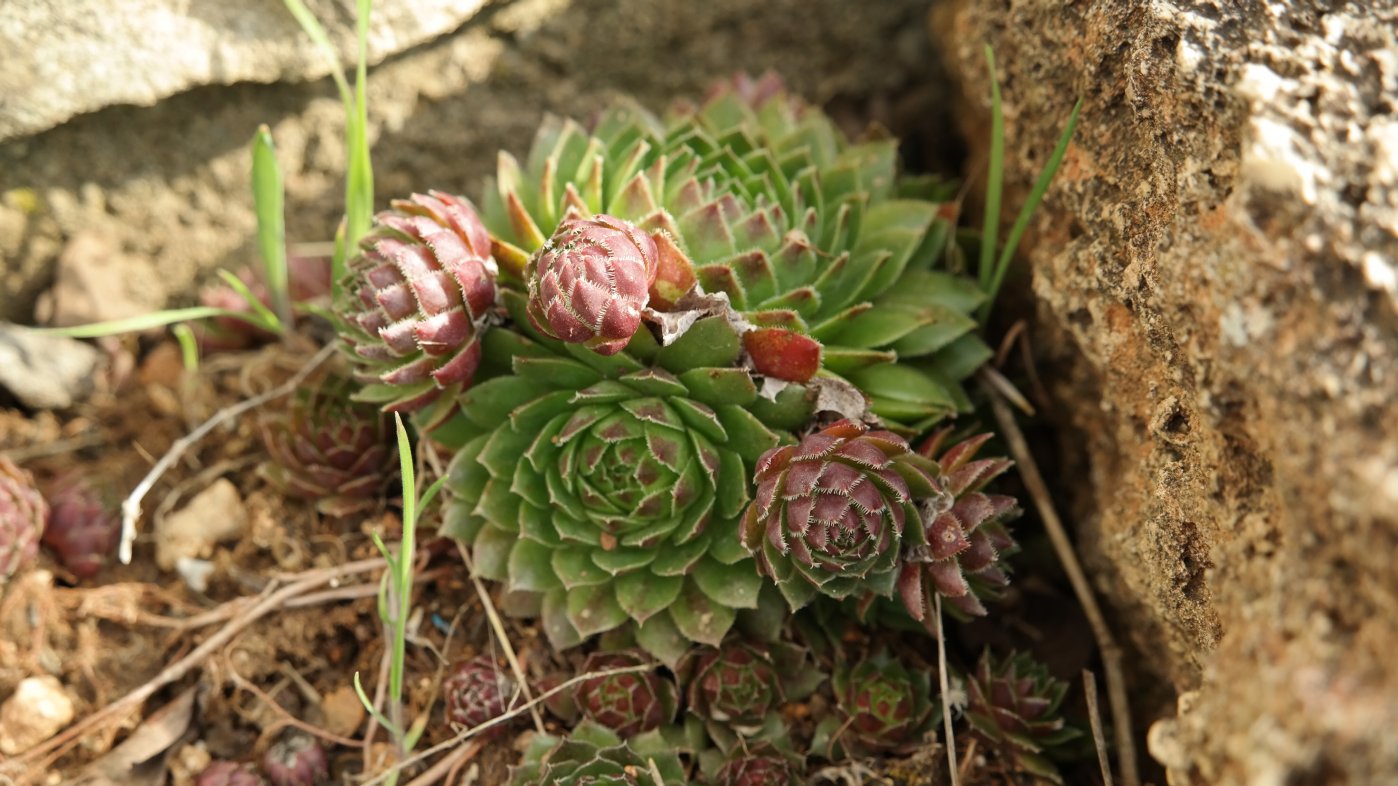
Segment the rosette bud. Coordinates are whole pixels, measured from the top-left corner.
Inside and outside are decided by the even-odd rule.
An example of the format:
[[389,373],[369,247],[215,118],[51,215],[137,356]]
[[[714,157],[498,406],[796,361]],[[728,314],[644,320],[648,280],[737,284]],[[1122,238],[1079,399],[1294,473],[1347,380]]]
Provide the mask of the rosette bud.
[[328,761],[325,752],[315,739],[305,733],[298,732],[287,735],[268,749],[263,758],[263,769],[272,786],[316,786],[327,781],[329,777]]
[[53,551],[71,573],[79,578],[90,578],[98,574],[116,547],[120,532],[120,522],[113,508],[99,491],[81,477],[74,475],[60,482],[49,494],[50,511],[47,524],[42,537],[42,543]]
[[[616,674],[605,674],[582,681],[573,690],[573,702],[584,717],[609,729],[626,738],[655,729],[674,720],[679,704],[678,688],[673,682],[653,670]],[[595,652],[584,662],[583,673],[600,672],[642,666],[651,660],[635,651]]]
[[580,343],[605,356],[622,351],[641,324],[642,314],[658,272],[659,252],[653,239],[633,223],[601,213],[591,218],[571,218],[562,222],[548,243],[532,258],[526,273],[529,291],[529,316],[535,327],[550,336],[569,343]]
[[837,716],[822,723],[812,744],[813,750],[824,750],[838,745],[844,751],[857,754],[903,753],[915,748],[935,722],[934,707],[930,697],[930,675],[925,671],[910,668],[881,651],[851,667],[847,663],[837,669],[832,681],[838,708]]
[[359,367],[358,377],[369,385],[358,395],[391,411],[419,411],[446,393],[458,392],[471,384],[481,359],[480,339],[496,297],[497,266],[491,256],[491,238],[468,201],[446,193],[433,191],[392,202],[392,209],[376,215],[374,229],[360,241],[361,253],[350,260],[343,294],[341,331]]
[[987,650],[982,657],[975,672],[968,681],[968,702],[966,717],[974,734],[986,747],[995,752],[1013,768],[1061,784],[1062,778],[1056,767],[1045,754],[1081,735],[1081,731],[1066,724],[1058,712],[1068,689],[1067,683],[1054,679],[1044,666],[1025,653],[1015,654],[1003,660],[994,659]]
[[224,760],[216,760],[208,765],[194,781],[195,786],[266,786],[266,781],[248,764]]
[[[504,715],[511,707],[518,694],[516,683],[509,675],[505,667],[491,655],[482,655],[455,665],[443,684],[447,719],[453,724],[466,728],[475,728]],[[498,734],[507,728],[504,723],[487,731],[491,734]]]

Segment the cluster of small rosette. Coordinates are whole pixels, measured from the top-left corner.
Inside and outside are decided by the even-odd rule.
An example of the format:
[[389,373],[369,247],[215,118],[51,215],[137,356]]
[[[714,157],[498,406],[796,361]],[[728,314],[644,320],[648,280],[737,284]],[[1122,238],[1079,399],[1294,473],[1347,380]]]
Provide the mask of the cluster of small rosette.
[[[971,436],[946,422],[972,408],[962,384],[990,355],[972,315],[986,297],[965,268],[947,183],[899,174],[895,140],[876,135],[856,142],[772,78],[735,80],[662,119],[628,102],[605,110],[590,127],[549,117],[523,163],[505,152],[481,202],[435,191],[391,203],[339,281],[340,330],[362,402],[412,415],[419,432],[449,454],[442,533],[468,545],[478,575],[501,583],[505,609],[539,619],[549,642],[560,652],[604,636],[609,649],[636,647],[588,670],[652,657],[679,675],[679,684],[641,686],[641,679],[592,686],[595,696],[648,697],[645,713],[631,703],[617,722],[582,691],[565,714],[581,723],[567,740],[532,749],[518,783],[647,782],[673,770],[641,736],[669,726],[685,706],[711,747],[727,757],[705,768],[711,783],[795,783],[801,760],[772,734],[778,706],[741,680],[787,668],[775,639],[754,650],[731,644],[739,629],[766,625],[779,632],[797,611],[823,603],[862,616],[882,597],[931,630],[939,597],[955,615],[980,616],[1009,580],[1004,557],[1016,550],[1005,524],[1019,512],[1014,500],[985,490],[1011,463],[977,456],[989,435]],[[883,655],[836,669],[832,685],[844,721],[820,736],[829,750],[851,755],[906,751],[919,743],[934,714],[924,674]],[[337,470],[286,485],[330,490],[339,504],[360,499],[347,461],[383,464],[369,449],[373,424],[316,442],[313,427],[293,420],[278,446],[294,465],[338,454]],[[448,696],[477,696],[450,712],[457,726],[477,726],[518,698],[493,663],[473,662],[448,682]],[[740,680],[735,686],[705,678],[716,670]]]

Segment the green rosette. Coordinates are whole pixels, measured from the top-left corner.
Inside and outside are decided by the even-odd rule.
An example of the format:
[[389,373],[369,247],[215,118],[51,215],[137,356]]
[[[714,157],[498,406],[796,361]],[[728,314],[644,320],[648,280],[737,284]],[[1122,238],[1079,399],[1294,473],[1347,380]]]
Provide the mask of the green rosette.
[[610,357],[547,338],[528,325],[523,294],[508,290],[501,294],[516,327],[491,330],[485,338],[485,363],[497,375],[465,392],[452,436],[463,443],[449,469],[443,533],[469,543],[478,575],[504,583],[515,608],[539,615],[551,644],[564,649],[603,632],[621,629],[659,659],[673,665],[693,641],[717,646],[741,609],[756,608],[762,580],[739,536],[738,522],[749,499],[751,468],[765,450],[793,440],[788,431],[810,419],[815,395],[796,385],[772,399],[762,397],[749,371],[735,365],[741,350],[737,330],[723,317],[701,319],[674,344],[661,348],[647,330],[638,331],[626,350]]
[[[497,173],[482,200],[482,214],[503,272],[519,274],[570,212],[584,215],[607,213],[669,238],[706,293],[723,293],[754,329],[743,338],[759,370],[764,356],[790,344],[761,330],[789,332],[818,341],[819,370],[844,377],[867,395],[872,412],[903,434],[920,431],[970,404],[959,384],[992,354],[975,333],[973,313],[985,297],[971,277],[962,275],[964,252],[955,232],[951,185],[899,177],[895,139],[877,138],[851,143],[825,114],[776,87],[755,93],[730,84],[697,108],[677,111],[664,121],[628,102],[605,111],[590,132],[571,120],[546,119],[524,164],[502,152]],[[677,299],[689,278],[665,292],[663,276],[660,291]]]

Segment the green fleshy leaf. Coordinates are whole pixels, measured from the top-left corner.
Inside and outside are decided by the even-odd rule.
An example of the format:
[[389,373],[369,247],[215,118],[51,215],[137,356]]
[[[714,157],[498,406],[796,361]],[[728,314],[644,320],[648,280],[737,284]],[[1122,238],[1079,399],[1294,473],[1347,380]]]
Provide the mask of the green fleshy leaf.
[[555,511],[553,517],[553,523],[561,538],[572,543],[595,547],[601,547],[600,531],[594,523],[584,518],[570,515],[563,511]]
[[946,272],[916,270],[905,273],[895,286],[878,298],[877,305],[895,305],[919,307],[931,304],[940,305],[963,314],[970,314],[985,301],[985,295],[972,279]]
[[933,373],[944,379],[959,382],[969,377],[994,355],[994,351],[976,334],[968,334],[962,336],[935,354],[931,359],[916,365]]
[[708,317],[695,322],[685,333],[668,346],[664,347],[657,353],[656,362],[668,371],[678,374],[693,369],[705,367],[728,367],[736,363],[742,347],[740,338],[731,324],[724,317]]
[[688,391],[674,376],[660,369],[654,368],[647,368],[641,371],[621,377],[620,382],[641,396],[680,397],[687,395]]
[[950,411],[954,405],[944,389],[932,379],[917,369],[901,364],[889,364],[865,369],[851,375],[849,381],[870,394],[872,398],[918,405],[943,407]]
[[514,528],[519,518],[520,498],[511,491],[508,483],[502,479],[491,478],[485,485],[480,500],[473,513],[484,518],[488,522],[497,527]]
[[693,641],[717,647],[733,624],[736,614],[735,609],[723,605],[710,598],[692,581],[687,581],[680,595],[670,607],[670,615],[683,635]]
[[656,549],[652,549],[618,547],[611,550],[593,550],[590,556],[593,562],[600,568],[613,575],[619,575],[640,569],[654,561],[657,555]]
[[650,571],[661,576],[679,576],[687,574],[695,563],[709,550],[710,542],[709,538],[701,535],[693,540],[677,544],[667,544],[660,550],[650,567]]
[[510,486],[511,492],[517,495],[531,506],[546,509],[551,505],[550,497],[544,475],[534,468],[530,461],[517,461],[514,474]]
[[751,556],[748,550],[742,544],[740,533],[740,519],[721,519],[712,523],[709,529],[713,541],[708,554],[723,564],[732,565],[747,561]]
[[591,559],[590,550],[573,547],[565,547],[554,550],[551,561],[553,569],[565,588],[569,590],[584,586],[594,586],[612,581],[612,575],[597,566]]
[[563,650],[579,644],[586,636],[580,633],[568,617],[568,603],[574,595],[570,592],[559,589],[546,593],[543,597],[540,616],[547,638],[554,649]]
[[735,609],[752,609],[757,607],[760,588],[763,584],[763,579],[747,565],[725,565],[713,559],[703,559],[696,564],[690,574],[698,587],[710,598],[725,606]]
[[481,578],[503,582],[509,579],[509,556],[517,538],[513,533],[491,526],[484,526],[478,534],[473,547],[473,560],[477,575]]
[[528,540],[521,539],[516,541],[510,552],[508,563],[509,580],[508,587],[512,590],[543,592],[562,586],[552,567],[551,558],[554,551],[550,548]]
[[602,355],[579,344],[563,344],[563,349],[574,358],[589,366],[608,378],[616,378],[640,371],[644,368],[636,359],[624,352],[609,356]]
[[530,504],[522,504],[520,508],[519,520],[520,536],[556,550],[562,546],[562,542],[554,525],[552,511],[546,506],[537,506]]
[[506,427],[497,429],[490,436],[483,447],[478,460],[490,473],[492,477],[500,479],[513,478],[516,466],[534,438],[534,433]]
[[747,406],[757,398],[757,389],[749,373],[743,369],[733,368],[696,368],[679,374],[680,380],[690,392],[690,398],[715,408],[725,405]]
[[886,305],[864,311],[843,322],[842,327],[829,338],[830,343],[858,348],[871,348],[884,347],[927,325],[932,316],[924,309],[904,306]]
[[514,360],[513,368],[516,375],[548,389],[559,389],[580,390],[601,381],[601,377],[596,371],[579,362],[563,358],[553,357],[519,357]]
[[763,453],[779,444],[779,438],[750,412],[740,407],[731,405],[715,407],[720,419],[729,435],[727,447],[737,453],[750,465],[754,465]]
[[618,603],[636,622],[643,623],[668,607],[679,595],[685,581],[683,577],[676,576],[670,577],[658,576],[648,571],[636,571],[617,578],[615,584]]
[[923,309],[925,325],[899,339],[892,346],[900,357],[910,358],[931,354],[947,346],[960,337],[969,333],[977,327],[975,320],[951,309],[939,306],[930,306]]
[[675,667],[682,656],[691,649],[692,643],[680,630],[674,621],[671,613],[653,615],[636,629],[636,640],[641,647],[671,668]]
[[[787,431],[801,430],[810,422],[813,415],[817,394],[813,388],[798,384],[789,384],[780,391],[774,401],[760,397],[748,406],[748,410],[760,421],[772,429]],[[823,358],[828,358],[830,348],[823,348]]]
[[613,629],[627,622],[629,618],[617,601],[613,585],[601,585],[581,587],[568,592],[566,598],[567,618],[577,632],[584,638]]
[[717,483],[715,512],[721,519],[736,519],[748,503],[748,475],[741,457],[737,453],[723,449],[720,453],[720,466]]
[[511,411],[522,404],[531,401],[547,392],[547,388],[534,381],[515,376],[504,376],[474,385],[461,396],[461,410],[468,419],[482,427],[494,428],[506,419]]
[[668,400],[668,404],[673,408],[689,428],[713,442],[722,444],[728,437],[713,409],[706,405],[689,399],[676,397]]
[[552,418],[571,409],[570,404],[574,391],[561,390],[543,395],[516,408],[510,414],[511,428],[531,435],[540,429]]

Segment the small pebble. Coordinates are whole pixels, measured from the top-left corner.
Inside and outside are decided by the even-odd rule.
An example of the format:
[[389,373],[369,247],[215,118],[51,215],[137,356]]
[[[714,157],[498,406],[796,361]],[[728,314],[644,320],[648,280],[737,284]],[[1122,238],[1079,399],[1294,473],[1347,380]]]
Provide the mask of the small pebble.
[[74,719],[75,708],[59,680],[51,674],[22,680],[12,695],[0,707],[0,751],[9,756],[18,755],[49,739]]

